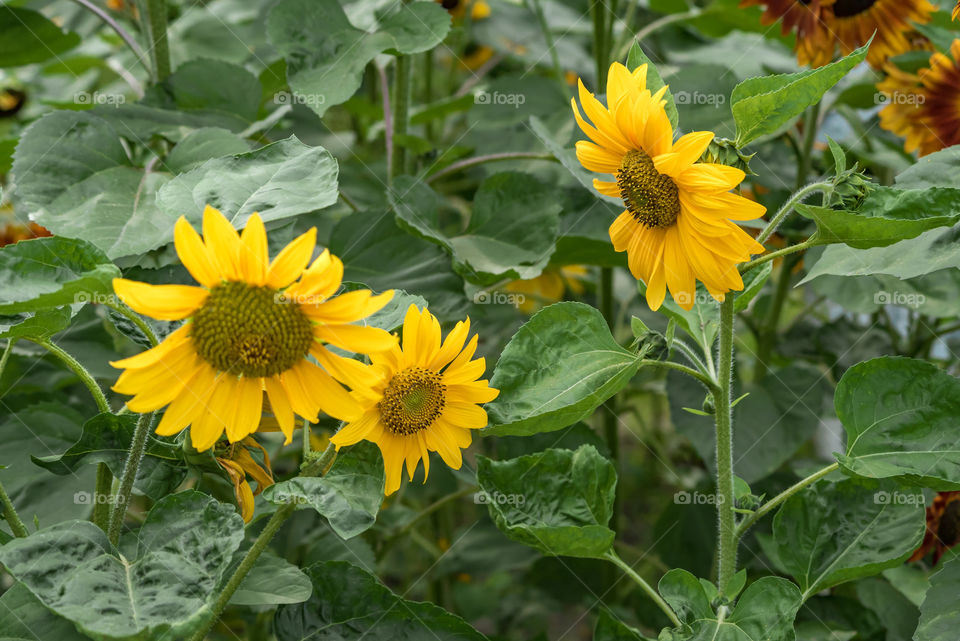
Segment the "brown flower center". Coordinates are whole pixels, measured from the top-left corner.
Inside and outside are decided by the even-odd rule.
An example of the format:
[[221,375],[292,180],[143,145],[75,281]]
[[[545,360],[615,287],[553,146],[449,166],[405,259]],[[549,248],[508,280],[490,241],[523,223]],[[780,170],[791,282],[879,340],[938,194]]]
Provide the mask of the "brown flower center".
[[876,0],[838,0],[832,6],[833,12],[835,16],[840,18],[851,17],[864,12],[870,9],[875,4]]
[[191,324],[190,336],[200,357],[219,371],[250,377],[268,377],[286,371],[307,355],[313,340],[312,324],[297,304],[272,288],[252,285],[242,282],[225,282],[212,288],[206,301],[194,315]]
[[446,389],[437,373],[420,367],[411,367],[394,374],[378,405],[381,421],[392,434],[403,436],[411,435],[430,427],[441,413],[445,405],[445,395]]
[[670,177],[659,173],[656,169],[650,156],[641,150],[631,150],[623,157],[617,175],[617,184],[626,207],[637,222],[651,228],[663,228],[674,224],[681,211],[677,186]]

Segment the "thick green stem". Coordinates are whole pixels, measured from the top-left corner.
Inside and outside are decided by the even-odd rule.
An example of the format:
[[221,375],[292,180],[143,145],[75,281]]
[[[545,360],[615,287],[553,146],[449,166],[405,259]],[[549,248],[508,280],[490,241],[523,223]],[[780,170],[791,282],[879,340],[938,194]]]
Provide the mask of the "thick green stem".
[[116,495],[107,532],[109,540],[114,544],[118,543],[123,523],[129,504],[134,483],[145,451],[153,414],[140,414],[122,474],[119,490]]
[[560,86],[561,90],[561,95],[566,96],[568,93],[568,89],[564,81],[564,73],[556,50],[552,32],[551,32],[540,0],[532,0],[533,10],[536,16],[548,50],[550,54],[554,75]]
[[152,346],[158,346],[159,340],[150,325],[138,314],[125,304],[119,301],[115,301],[106,304],[111,309],[120,314],[132,322],[145,336]]
[[10,526],[11,530],[16,537],[23,538],[28,537],[28,532],[22,521],[16,511],[4,487],[0,483],[0,505],[2,505],[2,510],[3,516]]
[[140,14],[141,30],[146,41],[146,49],[150,59],[152,71],[152,79],[155,84],[164,81],[170,74],[171,68],[169,47],[167,37],[167,13],[166,0],[138,0],[138,9]]
[[771,499],[764,504],[754,512],[745,518],[738,526],[736,530],[737,539],[743,536],[757,521],[775,508],[783,503],[795,494],[836,470],[840,467],[838,463],[833,463],[803,479]]
[[597,81],[597,92],[602,94],[605,90],[609,61],[609,54],[606,41],[607,30],[606,25],[607,14],[605,0],[590,0],[590,11],[593,24],[593,52],[595,60]]
[[[240,564],[227,582],[212,608],[209,618],[196,632],[189,641],[202,641],[213,627],[232,597],[256,562],[260,555],[264,551],[283,524],[293,513],[297,506],[296,502],[292,501],[281,506],[271,517],[260,534],[245,555]],[[300,475],[305,477],[321,475],[326,472],[336,453],[336,447],[331,443],[322,454],[303,467]]]
[[408,132],[411,82],[410,66],[411,62],[409,56],[400,55],[396,57],[394,84],[392,101],[393,111],[393,156],[391,164],[394,176],[408,173],[407,164],[407,155],[403,138]]
[[72,356],[64,350],[51,342],[46,340],[39,341],[37,343],[59,358],[72,371],[77,375],[92,394],[100,412],[105,413],[110,413],[110,408],[106,398],[102,390],[88,371]]
[[109,503],[112,491],[113,480],[113,476],[108,466],[104,463],[98,463],[96,470],[96,476],[95,487],[93,497],[93,509],[91,517],[91,521],[106,533],[108,532],[110,516],[110,505]]
[[674,627],[682,627],[682,623],[674,612],[658,593],[624,561],[611,549],[611,550],[604,555],[610,561],[618,567],[640,587],[669,618]]
[[735,497],[733,467],[731,393],[733,373],[733,340],[734,306],[735,295],[731,292],[726,297],[721,306],[718,364],[718,375],[719,393],[715,394],[716,442],[718,493],[717,501],[718,517],[718,585],[724,588],[736,571],[737,546],[735,516]]
[[757,242],[763,244],[776,230],[782,221],[794,210],[795,206],[801,202],[808,196],[817,191],[825,193],[831,188],[831,183],[827,182],[815,182],[797,190],[778,211],[763,230],[757,237]]
[[809,107],[805,115],[804,122],[804,137],[803,144],[800,150],[800,156],[798,164],[796,183],[796,189],[799,189],[805,183],[812,164],[812,155],[818,124],[820,108],[820,102]]

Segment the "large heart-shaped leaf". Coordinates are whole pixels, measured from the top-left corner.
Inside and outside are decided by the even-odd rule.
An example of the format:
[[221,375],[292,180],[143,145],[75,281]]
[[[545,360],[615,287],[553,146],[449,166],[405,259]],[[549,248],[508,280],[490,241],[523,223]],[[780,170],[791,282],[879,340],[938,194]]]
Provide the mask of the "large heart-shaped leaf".
[[101,641],[144,641],[167,635],[183,639],[208,615],[224,573],[243,537],[243,521],[233,508],[197,492],[190,491],[165,497],[153,507],[138,535],[136,559],[126,559],[110,544],[102,530],[87,521],[70,521],[55,525],[0,547],[0,562],[48,608],[71,621],[86,635]]
[[845,453],[837,457],[844,469],[854,474],[875,478],[902,477],[925,485],[950,489],[960,481],[960,381],[929,362],[907,358],[883,357],[858,364],[846,371],[838,384],[835,396],[835,408],[847,434]]
[[486,435],[525,435],[561,429],[586,418],[601,404],[625,386],[640,367],[640,356],[622,347],[614,340],[603,316],[593,307],[577,302],[566,302],[552,305],[540,311],[518,331],[503,350],[491,380],[491,386],[500,390],[499,397],[486,406],[492,424],[482,432]]
[[362,442],[340,452],[331,470],[324,477],[298,477],[269,486],[263,493],[265,499],[276,504],[281,504],[293,502],[305,507],[311,507],[326,518],[336,533],[345,539],[352,538],[373,526],[383,498],[385,479],[382,458],[376,445],[368,442]]
[[334,640],[361,639],[368,641],[398,641],[402,639],[429,639],[433,641],[485,641],[485,637],[460,618],[431,603],[408,601],[394,594],[372,575],[347,562],[331,561],[314,564],[305,570],[313,585],[313,595],[304,604],[280,606],[274,619],[274,629],[278,641]]
[[918,489],[904,486],[892,480],[848,479],[838,482],[823,480],[788,499],[774,518],[773,528],[778,558],[798,582],[806,598],[824,589],[843,582],[876,574],[884,569],[902,563],[922,541],[925,525],[923,496]]
[[410,177],[399,177],[390,193],[398,223],[416,234],[445,248],[453,257],[455,270],[471,282],[483,285],[492,284],[502,279],[529,279],[538,276],[547,264],[555,248],[561,207],[550,188],[529,175],[516,172],[504,172],[493,175],[482,182],[474,197],[473,208],[468,225],[461,234],[451,235],[445,232],[441,217],[441,198],[429,186]]
[[617,475],[612,463],[591,446],[585,445],[574,451],[563,449],[549,449],[539,453],[503,461],[494,461],[482,456],[477,456],[477,474],[480,491],[478,501],[487,504],[492,519],[507,537],[535,548],[548,555],[602,558],[611,548],[615,534],[607,525],[611,517]]
[[337,0],[283,0],[272,7],[267,23],[267,33],[270,41],[286,58],[287,78],[297,100],[321,116],[331,107],[344,102],[352,96],[360,86],[364,69],[375,56],[385,51],[408,55],[429,50],[444,40],[450,27],[449,14],[433,2],[396,3],[397,10],[381,20],[377,32],[367,32],[352,25]]

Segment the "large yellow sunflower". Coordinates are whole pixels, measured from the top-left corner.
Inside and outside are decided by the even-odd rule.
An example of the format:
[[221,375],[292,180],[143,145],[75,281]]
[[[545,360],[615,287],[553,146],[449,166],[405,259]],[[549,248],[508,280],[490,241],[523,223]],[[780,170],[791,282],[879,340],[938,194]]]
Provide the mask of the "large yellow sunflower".
[[929,67],[921,69],[916,74],[907,72],[888,64],[885,68],[888,74],[887,78],[877,85],[885,97],[887,104],[879,114],[881,127],[905,138],[904,148],[909,154],[917,150],[921,156],[960,143],[960,40],[953,40],[949,56],[941,53],[934,53],[929,60]]
[[365,385],[369,374],[355,385],[353,395],[362,407],[362,415],[342,428],[331,440],[338,449],[365,439],[377,444],[383,456],[386,476],[385,494],[390,495],[399,488],[404,464],[411,480],[420,461],[424,461],[425,479],[429,471],[429,451],[437,451],[448,466],[458,470],[462,463],[461,449],[469,446],[472,439],[470,430],[487,426],[487,414],[479,405],[492,400],[500,393],[484,380],[478,380],[485,372],[485,358],[472,359],[479,341],[476,335],[464,346],[470,327],[469,319],[459,322],[441,343],[440,323],[426,310],[421,311],[413,304],[407,309],[402,332],[402,346],[395,346],[388,351],[372,354],[369,368],[378,379],[374,385]]
[[[137,312],[161,320],[188,320],[155,348],[112,364],[124,370],[113,389],[120,393],[133,395],[126,405],[134,412],[146,413],[169,405],[156,430],[159,435],[174,435],[189,425],[193,447],[201,451],[212,447],[224,432],[233,444],[256,430],[261,418],[264,391],[288,444],[294,428],[294,413],[314,422],[320,410],[342,420],[353,420],[360,414],[356,403],[331,374],[345,370],[359,373],[351,378],[355,385],[363,378],[358,362],[331,353],[325,343],[360,354],[387,350],[396,345],[396,338],[384,330],[350,324],[380,310],[393,296],[392,290],[374,297],[368,289],[335,296],[342,282],[343,264],[326,250],[311,264],[317,230],[312,229],[295,239],[270,262],[264,225],[258,214],[252,214],[241,236],[218,210],[208,206],[203,215],[203,240],[182,216],[175,225],[175,246],[182,263],[201,286],[154,285],[123,279],[113,281],[116,294]],[[306,359],[311,354],[321,367]]]
[[742,0],[741,6],[764,5],[763,23],[770,24],[781,18],[784,36],[796,28],[796,50],[799,64],[820,67],[832,61],[837,49],[844,55],[867,43],[876,31],[876,34],[866,57],[872,66],[879,67],[890,57],[921,46],[911,23],[927,23],[936,7],[927,0]]
[[651,309],[659,309],[668,287],[675,301],[685,309],[693,308],[697,279],[703,282],[712,296],[721,301],[725,292],[744,288],[736,264],[749,260],[751,254],[764,252],[764,248],[731,220],[752,220],[764,215],[765,207],[728,191],[743,181],[744,171],[723,165],[697,162],[714,137],[712,132],[692,132],[673,142],[673,130],[664,108],[666,86],[653,94],[646,88],[646,64],[631,72],[623,65],[615,62],[609,70],[605,108],[579,81],[579,96],[584,113],[594,124],[588,124],[572,99],[576,121],[591,141],[577,141],[576,156],[587,170],[613,175],[614,182],[594,180],[595,189],[606,195],[621,198],[627,208],[608,229],[616,251],[627,251],[631,274],[647,283],[646,298]]

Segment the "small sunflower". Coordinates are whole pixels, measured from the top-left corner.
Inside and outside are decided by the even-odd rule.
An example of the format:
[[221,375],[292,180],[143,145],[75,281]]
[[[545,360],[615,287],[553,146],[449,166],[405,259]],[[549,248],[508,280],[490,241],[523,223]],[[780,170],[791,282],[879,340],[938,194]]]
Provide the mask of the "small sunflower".
[[587,275],[587,269],[582,265],[567,265],[559,267],[548,267],[537,277],[532,279],[512,281],[505,286],[503,290],[523,297],[518,299],[517,308],[527,314],[531,314],[546,305],[560,301],[568,290],[580,296],[585,290],[583,282]]
[[926,531],[922,544],[907,561],[913,562],[921,560],[933,549],[932,563],[936,565],[945,552],[960,543],[960,491],[938,492],[933,502],[926,510]]
[[[252,437],[248,436],[239,442],[225,447],[215,455],[216,460],[229,477],[233,486],[236,500],[245,522],[249,523],[253,517],[254,511],[255,496],[274,483],[270,459],[266,450]],[[247,479],[247,475],[257,483],[257,490],[253,491]],[[264,459],[262,464],[253,457],[253,452],[258,452]]]
[[434,0],[451,14],[453,19],[462,20],[465,16],[469,7],[471,20],[479,20],[487,18],[491,14],[490,6],[483,0]]
[[922,156],[956,144],[960,144],[960,40],[953,40],[949,56],[941,53],[934,53],[929,60],[929,67],[921,69],[915,73],[906,72],[888,64],[885,68],[889,76],[877,86],[889,102],[879,113],[881,127],[905,138],[904,148],[908,153],[918,151]]
[[916,36],[912,23],[927,23],[936,7],[927,0],[743,0],[740,6],[764,5],[766,9],[763,18],[765,25],[782,18],[782,30],[785,36],[796,28],[796,50],[799,64],[820,67],[832,61],[838,48],[844,56],[870,41],[871,36],[876,33],[867,56],[868,62],[875,67],[881,66],[888,58],[916,48]]
[[356,385],[353,394],[362,408],[362,414],[342,428],[331,440],[338,449],[366,439],[377,444],[383,456],[386,476],[385,494],[389,495],[399,489],[404,462],[411,481],[421,459],[424,463],[425,479],[429,471],[429,451],[437,451],[448,466],[458,470],[462,463],[461,449],[468,447],[472,439],[470,430],[487,426],[487,414],[479,405],[493,400],[500,393],[484,380],[478,380],[486,370],[484,358],[473,359],[478,339],[476,335],[464,346],[470,327],[469,319],[459,322],[441,343],[440,323],[426,310],[421,311],[412,305],[407,309],[402,332],[402,346],[394,346],[389,351],[372,354],[369,368],[376,373],[378,380],[374,385]]
[[576,142],[577,158],[587,170],[613,175],[614,182],[594,180],[595,189],[606,195],[621,198],[627,208],[608,229],[616,251],[627,251],[631,273],[646,283],[646,300],[653,311],[661,307],[668,286],[675,301],[686,310],[693,307],[697,279],[703,282],[712,296],[721,301],[725,292],[744,288],[737,265],[765,249],[731,220],[752,220],[763,216],[765,207],[728,191],[744,180],[744,171],[724,165],[697,162],[713,139],[712,132],[692,132],[673,142],[673,130],[665,111],[664,88],[652,94],[646,87],[646,64],[631,72],[623,65],[615,62],[609,70],[605,108],[579,81],[579,96],[584,113],[594,124],[588,124],[572,99],[574,114],[581,129],[592,141]]
[[[292,439],[295,414],[314,422],[320,410],[342,420],[354,420],[359,410],[348,393],[335,379],[340,371],[353,372],[352,382],[362,381],[359,362],[331,353],[325,343],[360,354],[388,350],[396,344],[396,338],[382,329],[351,325],[382,308],[393,296],[392,290],[374,297],[368,289],[335,296],[342,282],[343,264],[326,250],[310,264],[315,246],[316,228],[297,237],[270,262],[264,225],[258,214],[252,214],[241,236],[218,210],[208,206],[203,214],[203,239],[182,216],[175,225],[175,248],[184,265],[201,286],[155,285],[115,278],[115,293],[137,312],[161,320],[187,320],[154,349],[111,364],[124,370],[113,389],[119,393],[133,395],[126,406],[142,414],[168,406],[156,430],[160,435],[174,435],[189,425],[193,448],[202,451],[212,447],[224,432],[233,444],[256,430],[261,419],[264,391],[288,444]],[[309,354],[316,359],[320,367],[307,360]]]

